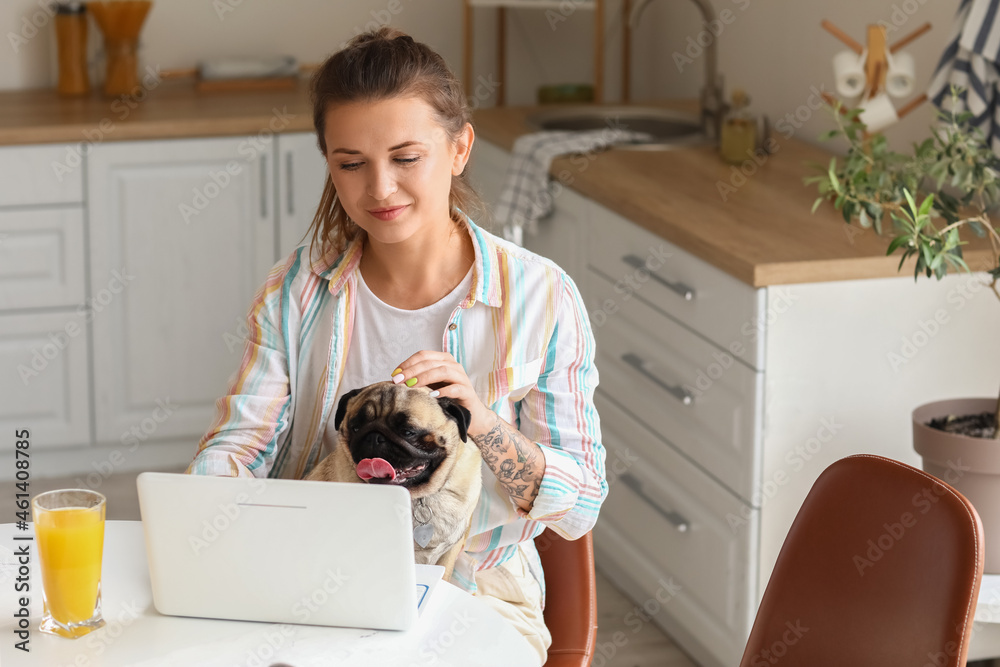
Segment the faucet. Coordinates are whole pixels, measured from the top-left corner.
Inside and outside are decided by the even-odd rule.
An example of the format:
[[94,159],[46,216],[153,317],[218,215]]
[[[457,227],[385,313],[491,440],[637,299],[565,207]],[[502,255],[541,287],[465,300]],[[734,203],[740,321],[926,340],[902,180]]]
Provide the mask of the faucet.
[[[702,130],[709,139],[718,141],[720,136],[723,116],[729,108],[723,98],[721,76],[717,75],[716,52],[716,38],[713,34],[713,39],[705,48],[705,81],[700,94],[700,117]],[[637,28],[640,15],[652,0],[637,0],[631,11],[629,19],[629,27],[633,30]],[[710,25],[715,18],[714,11],[709,0],[692,0],[699,8],[702,14],[706,25]]]

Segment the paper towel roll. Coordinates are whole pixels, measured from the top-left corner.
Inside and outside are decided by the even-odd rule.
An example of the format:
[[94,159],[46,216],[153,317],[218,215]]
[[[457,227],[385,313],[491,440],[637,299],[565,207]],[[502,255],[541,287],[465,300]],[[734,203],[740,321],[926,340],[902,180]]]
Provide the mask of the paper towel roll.
[[898,121],[899,119],[894,106],[886,93],[882,92],[873,98],[863,101],[862,106],[863,110],[860,115],[860,120],[866,124],[868,132],[876,132]]
[[864,53],[860,56],[853,51],[846,50],[834,55],[833,64],[837,93],[843,97],[853,97],[861,94],[865,87],[866,79],[864,68]]
[[908,96],[913,92],[915,77],[915,66],[913,57],[910,53],[901,52],[894,55],[887,53],[887,73],[885,87],[887,92],[894,97],[903,97]]

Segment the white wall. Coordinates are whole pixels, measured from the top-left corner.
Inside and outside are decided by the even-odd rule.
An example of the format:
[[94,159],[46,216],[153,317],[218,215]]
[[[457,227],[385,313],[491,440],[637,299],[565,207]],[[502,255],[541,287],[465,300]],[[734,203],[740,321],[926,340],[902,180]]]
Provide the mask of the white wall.
[[[462,0],[156,0],[142,35],[142,62],[168,69],[194,66],[199,58],[225,55],[291,53],[304,62],[317,62],[376,19],[387,20],[438,50],[459,74],[462,67]],[[735,17],[718,36],[719,70],[724,76],[727,93],[737,86],[748,91],[754,108],[778,120],[807,102],[812,86],[824,85],[832,91],[831,57],[844,47],[818,25],[823,17],[829,19],[862,43],[866,24],[903,18],[906,23],[889,34],[890,43],[924,22],[932,22],[933,30],[907,47],[917,61],[919,90],[926,86],[950,33],[958,0],[847,0],[836,4],[817,0],[712,0],[717,13],[728,8]],[[592,81],[593,11],[571,10],[564,20],[555,20],[544,10],[508,9],[508,104],[531,104],[541,83]],[[704,74],[702,58],[678,71],[672,55],[704,29],[694,3],[673,0],[650,4],[633,39],[633,101],[696,95]],[[54,86],[52,28],[40,6],[50,0],[3,0],[0,4],[0,22],[5,38],[0,50],[0,90]],[[621,0],[606,0],[606,101],[618,101],[621,88]],[[475,9],[476,75],[495,75],[495,9]],[[925,137],[933,116],[932,106],[926,104],[886,132],[896,150],[909,150],[911,143]],[[813,144],[832,121],[818,111],[794,135]],[[44,24],[37,35],[15,46],[11,40],[32,17]],[[100,39],[92,24],[91,43],[95,56]],[[565,7],[575,8],[575,0],[566,0]]]

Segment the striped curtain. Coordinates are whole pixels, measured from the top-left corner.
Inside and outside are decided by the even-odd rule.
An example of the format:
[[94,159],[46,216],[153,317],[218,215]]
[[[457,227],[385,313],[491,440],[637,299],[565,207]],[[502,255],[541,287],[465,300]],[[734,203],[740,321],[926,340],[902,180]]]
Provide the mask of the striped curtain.
[[940,109],[947,110],[950,105],[950,84],[963,87],[958,111],[969,110],[974,116],[971,123],[982,130],[993,152],[1000,157],[1000,109],[997,104],[1000,81],[1000,0],[962,0],[953,27],[951,38],[940,60],[927,91],[928,98]]

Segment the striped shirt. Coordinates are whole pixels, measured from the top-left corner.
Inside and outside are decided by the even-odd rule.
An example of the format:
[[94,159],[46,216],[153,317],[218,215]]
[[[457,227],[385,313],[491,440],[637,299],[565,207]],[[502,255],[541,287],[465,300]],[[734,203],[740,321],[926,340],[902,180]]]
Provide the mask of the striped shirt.
[[[598,382],[593,334],[578,288],[570,277],[553,262],[484,231],[463,213],[475,252],[470,292],[452,313],[442,335],[442,348],[463,366],[480,400],[542,449],[546,463],[538,494],[529,513],[516,506],[484,461],[483,488],[466,545],[455,566],[451,582],[474,594],[474,572],[496,566],[514,555],[520,543],[545,594],[544,578],[533,539],[548,527],[567,539],[578,539],[592,529],[608,490],[599,418],[592,400]],[[300,247],[275,265],[253,299],[247,318],[248,333],[240,365],[228,382],[227,394],[216,401],[216,415],[186,472],[194,474],[302,479],[325,455],[323,434],[330,419],[351,341],[363,234],[341,253],[310,260],[308,246]]]

